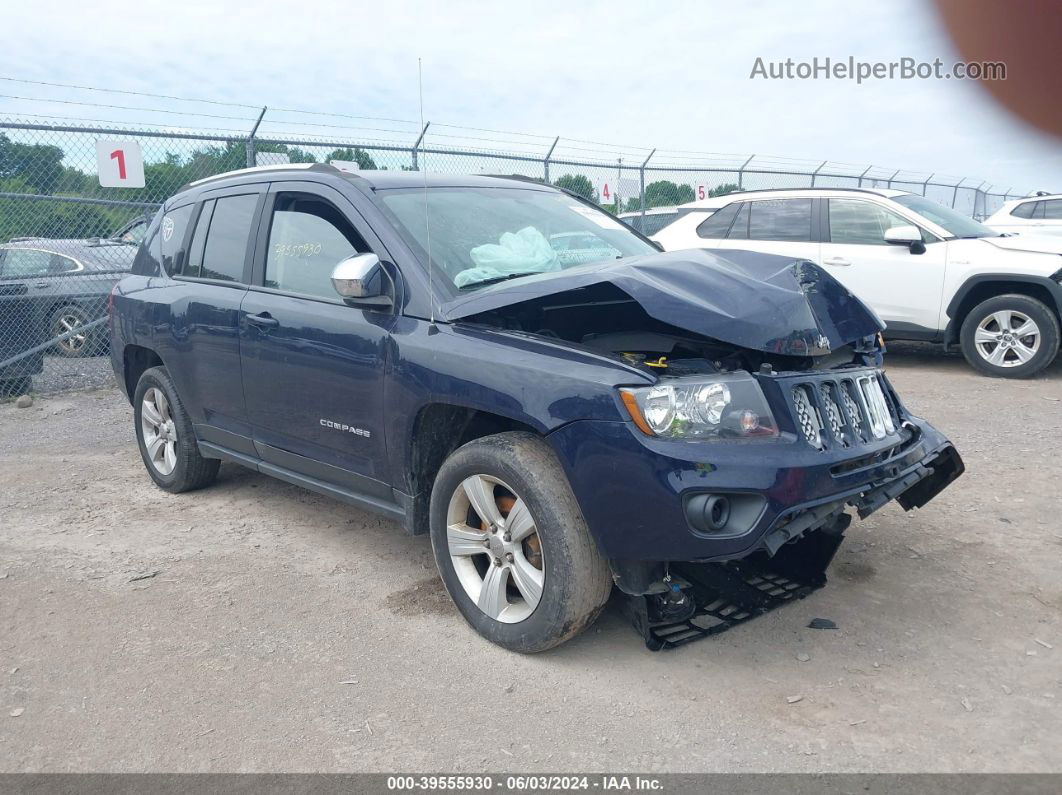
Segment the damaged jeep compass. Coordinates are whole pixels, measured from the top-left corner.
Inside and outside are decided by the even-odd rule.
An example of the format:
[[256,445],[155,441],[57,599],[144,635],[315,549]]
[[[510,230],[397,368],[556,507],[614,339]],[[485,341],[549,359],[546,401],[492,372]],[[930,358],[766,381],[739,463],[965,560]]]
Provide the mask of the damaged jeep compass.
[[964,471],[960,456],[942,433],[908,411],[882,371],[881,322],[866,306],[813,263],[751,252],[662,251],[590,202],[550,186],[515,178],[430,176],[397,172],[344,173],[326,164],[245,169],[189,184],[165,204],[153,221],[132,270],[111,295],[111,358],[134,410],[137,441],[148,473],[163,490],[181,493],[211,484],[222,461],[233,462],[383,515],[430,537],[441,578],[461,614],[482,636],[509,649],[531,653],[555,646],[590,626],[615,588],[644,641],[655,650],[711,635],[819,588],[854,512],[863,518],[895,498],[905,510],[922,507]]

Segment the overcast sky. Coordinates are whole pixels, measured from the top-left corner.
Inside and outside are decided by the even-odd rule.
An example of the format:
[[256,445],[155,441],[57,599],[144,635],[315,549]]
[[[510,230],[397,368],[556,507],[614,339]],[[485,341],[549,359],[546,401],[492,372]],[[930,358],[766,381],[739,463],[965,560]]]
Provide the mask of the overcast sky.
[[[856,163],[975,177],[1001,188],[1062,190],[1062,142],[1039,134],[1012,119],[973,84],[949,80],[874,81],[862,85],[834,80],[767,81],[748,78],[757,56],[770,60],[822,58],[952,60],[956,57],[928,2],[895,0],[885,3],[819,2],[522,2],[274,2],[262,0],[241,10],[227,2],[64,2],[7,3],[0,76],[50,81],[415,121],[418,117],[417,56],[424,60],[425,118],[442,123],[676,150],[761,154]],[[150,113],[146,108],[193,109],[218,115],[253,116],[251,110],[46,88],[3,81],[0,93],[138,106],[136,112],[0,98],[0,115],[35,113],[194,126],[244,127],[240,121]],[[408,131],[414,124],[322,119],[327,123]],[[393,138],[398,134],[365,129],[364,137]],[[529,144],[548,146],[549,140],[527,138]]]

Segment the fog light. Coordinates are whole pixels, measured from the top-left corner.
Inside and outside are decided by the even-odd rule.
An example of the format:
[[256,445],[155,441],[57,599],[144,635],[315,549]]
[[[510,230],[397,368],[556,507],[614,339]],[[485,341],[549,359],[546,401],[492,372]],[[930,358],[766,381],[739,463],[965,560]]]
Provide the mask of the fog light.
[[686,517],[692,529],[698,532],[729,537],[742,534],[752,530],[761,517],[766,505],[766,499],[762,494],[742,493],[715,494],[702,492],[688,496],[684,502]]
[[730,514],[730,503],[728,498],[724,496],[714,496],[709,498],[705,505],[704,512],[706,523],[710,530],[720,530],[724,528],[729,520]]
[[731,510],[729,497],[722,495],[698,495],[690,500],[687,509],[689,516],[695,527],[703,531],[716,532],[723,530],[729,521]]

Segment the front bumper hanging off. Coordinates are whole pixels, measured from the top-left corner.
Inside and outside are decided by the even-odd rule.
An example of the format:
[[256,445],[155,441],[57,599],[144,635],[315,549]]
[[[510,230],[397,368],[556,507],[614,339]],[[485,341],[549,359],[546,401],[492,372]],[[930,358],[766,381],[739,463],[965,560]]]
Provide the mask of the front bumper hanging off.
[[956,450],[948,444],[904,473],[896,473],[893,479],[871,485],[858,495],[795,512],[764,537],[762,548],[745,558],[723,562],[670,563],[667,576],[691,602],[689,614],[676,618],[661,614],[661,595],[625,595],[628,616],[651,651],[674,647],[718,633],[808,595],[827,584],[826,571],[838,549],[852,520],[844,506],[853,505],[862,519],[895,498],[905,510],[924,505],[962,473],[964,466]]
[[653,609],[654,596],[626,596],[627,613],[635,628],[642,636],[648,649],[655,651],[674,647],[718,633],[808,595],[826,584],[826,570],[842,542],[851,516],[841,513],[828,525],[782,547],[773,557],[762,551],[741,560],[722,563],[684,563],[670,565],[670,576],[685,583],[684,592],[694,600],[695,608],[690,616],[679,620],[661,620]]

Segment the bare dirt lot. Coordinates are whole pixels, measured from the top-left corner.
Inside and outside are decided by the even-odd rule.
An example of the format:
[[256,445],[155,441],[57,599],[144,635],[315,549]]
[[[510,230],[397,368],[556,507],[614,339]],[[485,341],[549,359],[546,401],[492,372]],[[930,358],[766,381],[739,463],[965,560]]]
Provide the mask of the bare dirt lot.
[[[911,348],[890,355],[889,372],[908,405],[949,433],[966,459],[968,473],[925,509],[907,515],[893,503],[850,531],[823,591],[723,635],[670,652],[648,653],[613,604],[589,632],[551,653],[523,658],[492,646],[468,629],[440,587],[426,537],[406,537],[395,524],[228,464],[215,487],[176,497],[154,488],[136,453],[130,408],[113,389],[40,397],[30,409],[0,404],[0,771],[383,771],[389,770],[894,771],[1062,771],[1062,364],[1033,382],[980,378],[956,358]],[[833,632],[806,628],[811,617],[829,617],[840,626]]]

